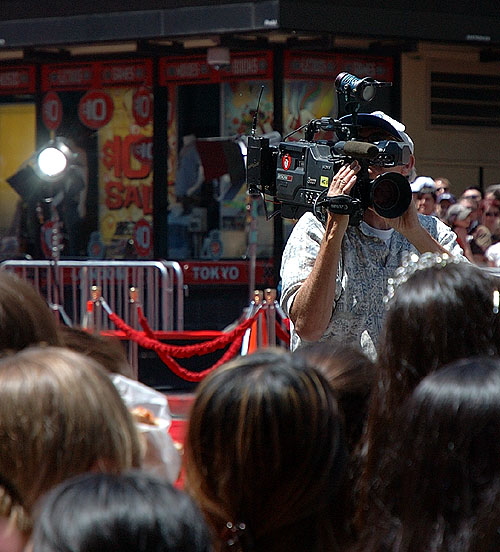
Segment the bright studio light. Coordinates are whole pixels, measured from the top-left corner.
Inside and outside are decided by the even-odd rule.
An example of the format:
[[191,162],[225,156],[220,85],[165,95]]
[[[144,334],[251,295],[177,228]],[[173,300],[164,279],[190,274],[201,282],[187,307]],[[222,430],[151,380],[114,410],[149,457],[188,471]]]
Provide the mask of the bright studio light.
[[61,138],[57,138],[52,140],[40,150],[36,157],[34,167],[36,174],[42,179],[51,182],[55,182],[62,178],[69,167],[74,156],[73,152]]

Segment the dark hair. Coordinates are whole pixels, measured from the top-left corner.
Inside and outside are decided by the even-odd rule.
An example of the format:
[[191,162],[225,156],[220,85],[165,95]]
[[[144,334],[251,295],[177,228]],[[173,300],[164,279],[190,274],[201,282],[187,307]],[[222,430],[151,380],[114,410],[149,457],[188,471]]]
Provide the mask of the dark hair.
[[361,452],[360,443],[366,421],[370,394],[375,381],[375,364],[357,345],[328,340],[323,342],[309,343],[295,350],[292,355],[302,358],[323,374],[331,386],[337,398],[344,422],[346,446],[349,454],[342,492],[342,507],[343,515],[338,519],[337,530],[339,534],[338,539],[344,546],[353,539],[354,530],[352,525],[357,499],[357,482],[359,477]]
[[349,450],[353,451],[358,443],[366,420],[368,401],[372,387],[375,382],[375,364],[357,345],[330,341],[309,343],[293,351],[293,356],[298,356],[322,373],[330,384],[337,397],[341,410],[344,416],[345,430],[345,439]]
[[445,262],[441,264],[437,260],[425,268],[425,262],[399,286],[388,307],[378,349],[378,377],[380,382],[374,397],[382,395],[383,403],[379,405],[391,415],[422,378],[439,367],[456,359],[472,356],[500,354],[500,327],[498,316],[494,311],[493,299],[494,293],[500,286],[499,279],[467,262]]
[[[322,375],[288,353],[272,349],[267,349],[233,360],[209,375],[199,386],[191,412],[185,450],[187,488],[200,505],[216,537],[216,550],[225,550],[226,545],[236,541],[235,549],[272,552],[335,550],[334,522],[331,510],[344,469],[344,455],[341,420],[336,401],[329,385]],[[236,531],[228,531],[228,522]]]
[[165,552],[172,551],[207,552],[211,550],[210,537],[201,514],[189,496],[169,484],[143,472],[132,472],[122,474],[88,473],[66,481],[51,491],[41,503],[39,515],[36,519],[33,535],[33,552]]
[[411,396],[387,427],[388,441],[377,477],[379,489],[380,508],[368,510],[364,530],[356,549],[365,552],[391,551],[398,552],[497,552],[500,548],[500,462],[500,358],[477,357],[455,361],[423,379]]
[[[364,525],[363,516],[370,508],[376,508],[377,500],[372,494],[378,492],[373,481],[381,457],[385,454],[386,426],[423,377],[444,365],[457,359],[478,356],[498,355],[500,351],[499,315],[494,313],[493,294],[499,287],[498,279],[470,263],[445,261],[438,254],[420,257],[419,268],[412,273],[396,289],[394,296],[389,302],[378,348],[377,371],[378,382],[373,391],[369,409],[366,437],[367,455],[361,481],[361,496],[357,516],[359,525]],[[403,270],[403,274],[412,271],[410,267]]]

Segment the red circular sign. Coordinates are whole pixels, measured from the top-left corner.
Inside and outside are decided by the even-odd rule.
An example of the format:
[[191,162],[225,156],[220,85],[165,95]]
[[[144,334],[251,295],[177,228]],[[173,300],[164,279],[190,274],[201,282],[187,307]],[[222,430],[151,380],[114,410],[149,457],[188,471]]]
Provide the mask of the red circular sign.
[[150,91],[143,87],[140,88],[134,93],[132,101],[132,111],[135,122],[140,126],[143,127],[153,120],[153,97]]
[[61,123],[63,116],[63,106],[59,96],[56,92],[50,91],[44,97],[42,103],[42,120],[47,129],[52,130],[56,130]]
[[284,170],[288,170],[291,166],[292,162],[292,159],[290,155],[289,154],[285,154],[282,158],[282,166]]
[[137,221],[134,227],[134,232],[133,230],[135,248],[138,254],[143,257],[149,256],[152,252],[152,232],[151,225],[144,219],[140,219],[142,220]]
[[78,115],[81,122],[90,129],[98,129],[106,125],[111,119],[113,115],[114,107],[111,97],[106,93],[102,91],[88,91],[80,100],[78,110]]

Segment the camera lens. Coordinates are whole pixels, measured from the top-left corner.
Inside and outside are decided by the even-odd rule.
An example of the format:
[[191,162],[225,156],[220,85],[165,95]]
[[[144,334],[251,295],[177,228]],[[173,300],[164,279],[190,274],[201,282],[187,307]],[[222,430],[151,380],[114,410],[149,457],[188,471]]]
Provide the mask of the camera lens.
[[412,195],[411,188],[407,179],[398,173],[390,172],[379,176],[371,182],[371,190],[370,194],[371,204],[376,212],[381,216],[387,218],[396,218],[402,215],[408,208],[412,199]]

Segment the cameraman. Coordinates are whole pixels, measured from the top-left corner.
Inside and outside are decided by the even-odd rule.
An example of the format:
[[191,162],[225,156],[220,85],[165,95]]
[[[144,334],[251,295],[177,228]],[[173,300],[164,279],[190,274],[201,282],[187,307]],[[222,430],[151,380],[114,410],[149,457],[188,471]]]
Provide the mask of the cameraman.
[[[349,216],[328,212],[326,222],[322,224],[314,214],[307,212],[298,221],[289,237],[283,253],[281,271],[282,285],[281,304],[293,323],[291,349],[297,348],[301,343],[330,340],[357,343],[371,358],[375,358],[378,336],[381,330],[387,282],[401,262],[405,252],[447,252],[458,256],[462,252],[456,241],[456,235],[442,222],[434,216],[418,215],[413,200],[404,214],[395,219],[382,218],[370,208],[366,209],[360,226],[348,226]],[[403,125],[382,112],[358,115],[359,135],[357,140],[375,143],[386,140],[401,142],[409,147],[411,154],[407,164],[391,167],[390,171],[399,173],[407,177],[414,167],[414,146]],[[327,196],[349,195],[355,183],[361,165],[356,160],[340,169],[331,181]],[[389,170],[385,167],[369,166],[370,180]],[[342,122],[351,123],[349,115],[342,118]]]

